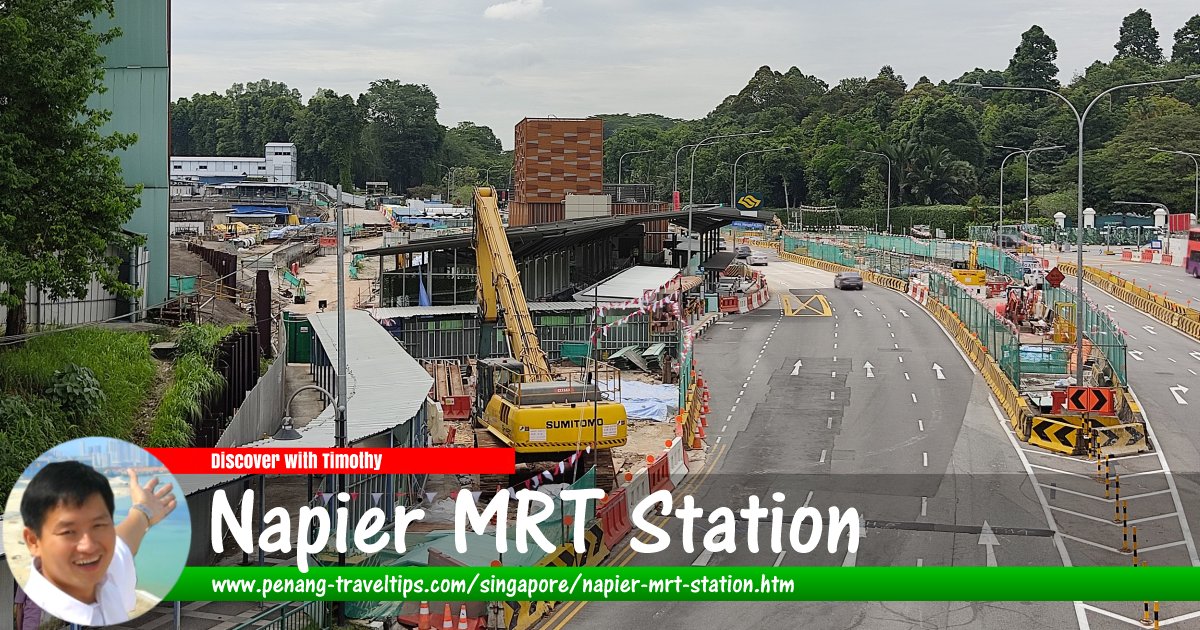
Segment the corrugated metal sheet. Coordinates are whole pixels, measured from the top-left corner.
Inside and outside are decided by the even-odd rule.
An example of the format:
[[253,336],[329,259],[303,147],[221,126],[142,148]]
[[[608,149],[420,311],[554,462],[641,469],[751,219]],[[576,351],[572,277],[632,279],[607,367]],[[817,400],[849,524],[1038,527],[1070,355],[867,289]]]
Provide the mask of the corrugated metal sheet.
[[[478,313],[478,306],[473,304],[461,305],[398,307],[379,308],[373,309],[369,313],[377,320],[426,316],[438,316],[459,314],[474,315]],[[527,304],[531,312],[566,312],[591,311],[595,305],[591,302],[531,302]],[[605,305],[609,302],[602,302],[601,305]]]
[[[434,380],[419,363],[410,356],[383,327],[364,311],[351,310],[346,312],[347,373],[347,442],[350,446],[408,423],[420,413]],[[335,444],[335,406],[329,405],[317,418],[298,430],[303,436],[297,440],[283,441],[268,439],[246,444],[243,448],[332,448]],[[317,338],[317,342],[333,360],[336,369],[337,343],[337,312],[327,312],[308,316]],[[246,475],[179,475],[180,483],[187,494],[230,482]]]
[[597,295],[600,301],[623,301],[641,298],[645,291],[658,289],[679,274],[679,270],[673,268],[642,266],[636,266],[622,271],[596,285],[592,285],[585,290],[575,294],[576,299],[581,301],[592,298]]
[[122,36],[104,46],[103,53],[106,57],[106,67],[140,66],[165,68],[168,64],[167,46],[168,0],[115,0],[115,18],[110,18],[105,13],[92,20],[97,31],[107,30],[115,26],[121,29]]

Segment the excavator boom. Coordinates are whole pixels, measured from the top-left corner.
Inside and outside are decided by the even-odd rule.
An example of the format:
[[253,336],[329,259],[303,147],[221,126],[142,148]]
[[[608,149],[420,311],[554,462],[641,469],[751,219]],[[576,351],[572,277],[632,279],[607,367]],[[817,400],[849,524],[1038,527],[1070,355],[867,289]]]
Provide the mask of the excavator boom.
[[494,189],[487,187],[476,187],[474,197],[476,212],[475,225],[480,314],[483,323],[495,326],[502,309],[505,322],[504,329],[510,345],[512,356],[523,364],[526,382],[541,382],[553,380],[547,356],[541,348],[500,214]]

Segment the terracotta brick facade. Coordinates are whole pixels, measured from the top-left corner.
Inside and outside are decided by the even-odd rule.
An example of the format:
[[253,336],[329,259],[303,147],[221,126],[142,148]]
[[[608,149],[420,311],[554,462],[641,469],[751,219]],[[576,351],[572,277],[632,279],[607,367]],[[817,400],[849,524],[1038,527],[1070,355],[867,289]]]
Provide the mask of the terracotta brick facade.
[[564,218],[563,202],[568,194],[589,195],[603,195],[603,122],[600,118],[578,119],[545,119],[525,118],[517,124],[515,130],[514,157],[515,176],[513,198],[510,203],[509,225],[513,226],[530,225],[560,220]]

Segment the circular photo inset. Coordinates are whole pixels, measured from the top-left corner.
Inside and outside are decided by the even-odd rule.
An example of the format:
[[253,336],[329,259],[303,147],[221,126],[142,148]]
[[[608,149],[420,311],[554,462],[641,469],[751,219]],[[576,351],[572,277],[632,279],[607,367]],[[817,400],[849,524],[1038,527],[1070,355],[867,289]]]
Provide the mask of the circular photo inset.
[[160,461],[135,444],[112,438],[92,437],[69,441],[44,453],[23,472],[8,498],[3,521],[4,552],[18,587],[16,603],[21,610],[17,630],[36,628],[47,618],[93,627],[123,623],[144,614],[159,603],[175,585],[186,562],[191,543],[191,524],[185,498],[176,480]]

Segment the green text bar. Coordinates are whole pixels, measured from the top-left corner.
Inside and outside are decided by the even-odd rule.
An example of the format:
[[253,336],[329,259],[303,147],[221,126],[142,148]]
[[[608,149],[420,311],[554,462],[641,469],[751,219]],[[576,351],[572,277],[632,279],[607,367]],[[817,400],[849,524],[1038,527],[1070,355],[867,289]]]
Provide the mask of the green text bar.
[[167,599],[187,601],[299,601],[303,600],[370,601],[444,600],[461,601],[529,600],[534,601],[675,601],[694,600],[739,601],[1200,601],[1200,567],[617,567],[509,567],[487,568],[447,567],[321,567],[302,573],[295,567],[187,567]]

